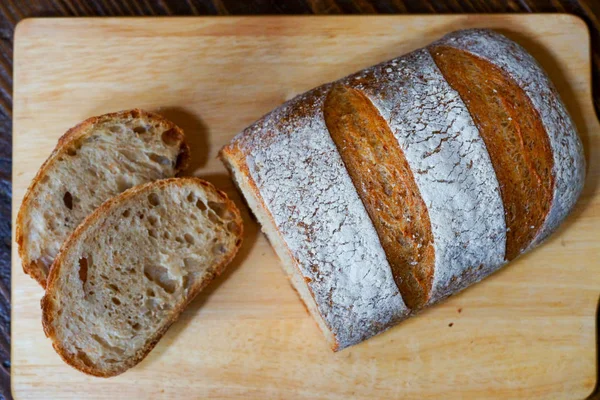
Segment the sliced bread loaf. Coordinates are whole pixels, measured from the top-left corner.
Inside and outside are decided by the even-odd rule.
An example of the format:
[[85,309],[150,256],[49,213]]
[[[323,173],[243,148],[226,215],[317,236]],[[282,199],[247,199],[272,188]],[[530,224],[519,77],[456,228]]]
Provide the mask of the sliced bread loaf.
[[86,219],[65,242],[52,267],[42,304],[44,329],[58,354],[70,365],[88,374],[105,377],[117,375],[137,364],[147,355],[191,300],[215,277],[221,273],[240,247],[243,227],[239,211],[226,195],[207,182],[196,178],[175,178],[153,182],[130,189],[106,202]]
[[171,122],[156,114],[134,109],[91,118],[74,127],[61,137],[56,148],[37,173],[25,195],[17,217],[16,236],[24,271],[44,286],[49,269],[62,244],[81,221],[106,200],[131,187],[159,179],[173,177],[186,166],[190,154],[182,130]]

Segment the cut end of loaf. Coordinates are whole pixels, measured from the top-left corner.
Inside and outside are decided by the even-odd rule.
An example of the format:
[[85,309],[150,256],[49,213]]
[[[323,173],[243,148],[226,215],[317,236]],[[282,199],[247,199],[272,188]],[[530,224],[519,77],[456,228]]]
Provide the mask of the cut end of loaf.
[[184,134],[176,125],[157,114],[134,109],[91,118],[72,128],[59,139],[57,147],[42,166],[27,191],[17,217],[16,238],[24,271],[45,286],[49,268],[64,241],[83,219],[106,200],[131,187],[155,180],[174,176],[187,166],[190,151],[184,139]]
[[333,351],[341,350],[339,342],[326,323],[319,311],[313,296],[302,275],[295,264],[295,260],[290,253],[285,243],[279,234],[274,222],[264,206],[258,191],[249,174],[241,172],[246,168],[239,150],[234,143],[221,150],[220,157],[230,173],[237,187],[243,194],[251,210],[255,215],[272,247],[275,251],[288,278],[309,312],[324,335],[328,344]]
[[52,339],[54,348],[68,364],[90,375],[107,377],[119,374],[140,362],[156,344],[186,306],[210,281],[221,273],[240,248],[243,228],[239,211],[226,195],[204,181],[194,178],[176,178],[155,182],[130,189],[104,204],[82,223],[69,239],[56,259],[49,276],[46,294],[42,300],[43,322],[46,335]]

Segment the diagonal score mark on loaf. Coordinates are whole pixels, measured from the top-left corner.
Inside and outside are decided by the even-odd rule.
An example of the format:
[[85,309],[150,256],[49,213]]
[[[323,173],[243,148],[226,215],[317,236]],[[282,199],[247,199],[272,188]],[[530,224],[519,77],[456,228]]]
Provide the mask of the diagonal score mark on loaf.
[[530,244],[538,233],[549,212],[553,195],[554,178],[552,174],[553,162],[549,140],[538,113],[525,93],[513,80],[497,67],[488,61],[456,48],[441,45],[430,47],[430,52],[440,70],[448,82],[461,96],[477,126],[487,148],[499,182],[504,205],[507,233],[505,258],[509,261],[521,254]]
[[549,139],[553,155],[553,172],[555,183],[551,207],[542,227],[529,248],[536,246],[555,230],[573,207],[582,190],[585,176],[585,164],[582,145],[574,125],[554,86],[536,60],[518,44],[495,32],[483,29],[471,29],[450,34],[433,44],[455,47],[483,58],[499,67],[513,79],[524,91],[539,114]]
[[262,199],[312,294],[319,312],[337,340],[338,350],[357,343],[380,332],[408,315],[408,311],[395,284],[388,261],[372,223],[356,191],[325,125],[322,109],[325,96],[331,86],[327,85],[299,96],[264,117],[237,137],[238,144],[245,154],[249,173],[259,189]]
[[343,83],[360,90],[367,95],[388,123],[407,159],[422,197],[427,206],[434,240],[435,261],[434,278],[429,304],[436,302],[490,274],[503,263],[506,237],[503,207],[498,184],[488,153],[474,123],[461,99],[444,79],[427,50],[419,50],[405,56],[375,66],[344,79]]
[[428,300],[433,279],[434,252],[430,221],[426,208],[405,157],[387,123],[381,116],[368,98],[359,91],[342,85],[334,85],[326,98],[323,111],[327,128],[342,158],[355,187],[372,221],[387,257],[396,283],[407,306],[412,309],[421,308]]

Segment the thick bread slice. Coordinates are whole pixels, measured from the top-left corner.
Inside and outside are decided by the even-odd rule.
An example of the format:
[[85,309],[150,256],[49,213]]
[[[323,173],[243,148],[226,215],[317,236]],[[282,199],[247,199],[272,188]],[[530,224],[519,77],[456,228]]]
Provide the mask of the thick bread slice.
[[65,243],[52,266],[42,304],[44,330],[58,353],[68,364],[90,375],[107,377],[119,374],[140,362],[156,344],[190,301],[215,277],[221,273],[240,248],[243,228],[239,211],[226,195],[207,182],[196,178],[172,178],[135,187],[106,202],[89,216],[73,233]]
[[72,128],[60,138],[57,147],[42,166],[33,180],[25,196],[17,217],[16,236],[24,271],[44,286],[49,269],[62,244],[81,221],[106,200],[131,187],[155,180],[173,177],[187,165],[190,151],[185,143],[182,130],[162,116],[136,109],[91,118]]

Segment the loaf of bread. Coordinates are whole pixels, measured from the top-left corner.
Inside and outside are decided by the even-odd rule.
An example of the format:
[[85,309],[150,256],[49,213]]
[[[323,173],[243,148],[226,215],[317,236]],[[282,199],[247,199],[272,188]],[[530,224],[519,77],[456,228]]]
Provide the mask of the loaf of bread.
[[194,178],[172,178],[134,187],[104,203],[80,224],[65,243],[52,266],[42,304],[44,330],[58,353],[68,364],[88,374],[105,377],[119,374],[138,363],[147,355],[187,305],[212,279],[220,274],[239,249],[242,239],[243,226],[239,211],[226,195],[207,182]]
[[383,331],[398,322],[484,278],[524,252],[539,244],[558,226],[574,206],[583,186],[585,167],[582,146],[574,125],[551,82],[533,57],[513,41],[490,30],[455,31],[427,47],[364,70],[294,98],[247,128],[221,151],[221,156],[270,240],[292,282],[335,351],[353,345]]
[[24,271],[45,286],[48,271],[61,245],[81,221],[105,201],[131,187],[159,179],[172,177],[187,166],[189,151],[184,139],[184,134],[176,125],[157,114],[135,109],[90,118],[71,129],[59,139],[58,145],[34,178],[24,197],[16,222],[16,238]]

